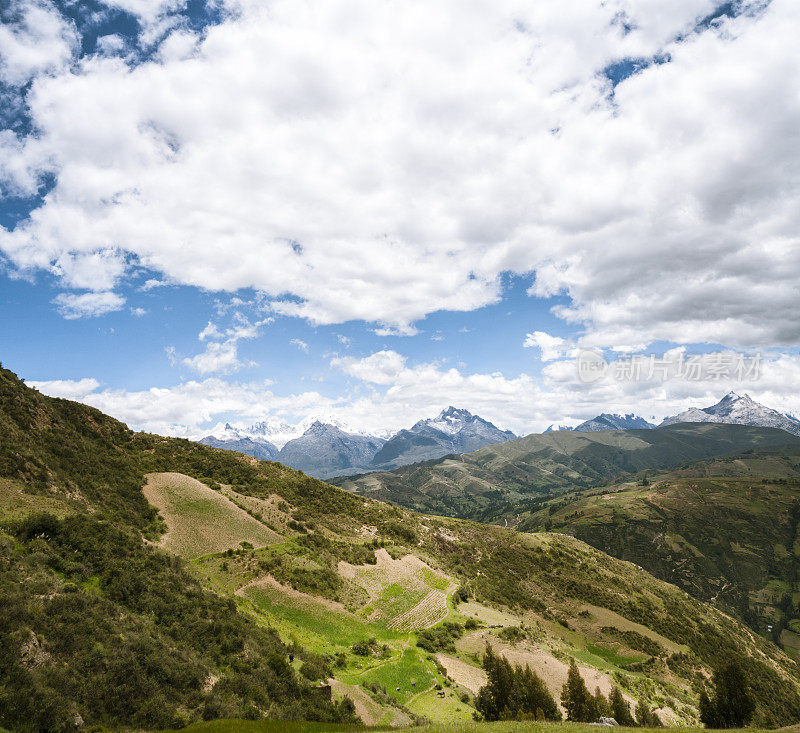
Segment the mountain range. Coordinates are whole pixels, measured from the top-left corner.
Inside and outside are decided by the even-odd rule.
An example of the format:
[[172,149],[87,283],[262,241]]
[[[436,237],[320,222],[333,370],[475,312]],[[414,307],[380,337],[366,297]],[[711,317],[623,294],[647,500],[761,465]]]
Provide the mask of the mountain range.
[[[574,659],[585,683],[607,695],[614,685],[635,711],[648,707],[664,725],[694,727],[714,669],[735,659],[745,670],[755,703],[755,728],[788,726],[800,720],[800,669],[784,650],[699,595],[722,578],[744,578],[756,604],[777,604],[790,627],[795,622],[796,573],[788,556],[798,554],[794,496],[800,440],[775,428],[713,424],[679,424],[653,430],[550,433],[507,442],[427,464],[479,457],[497,484],[516,481],[521,473],[601,475],[622,466],[663,465],[693,455],[715,456],[714,462],[680,468],[666,482],[683,482],[676,497],[653,475],[652,496],[636,493],[640,478],[549,496],[530,520],[558,521],[560,532],[524,531],[416,512],[341,490],[284,466],[183,440],[137,432],[87,405],[43,396],[0,368],[0,728],[12,730],[175,729],[196,723],[199,729],[230,730],[251,724],[230,719],[312,720],[329,723],[407,726],[431,721],[473,731],[495,730],[475,721],[476,695],[487,680],[479,660],[489,644],[497,656],[533,669],[557,700]],[[588,505],[567,506],[592,496],[599,508],[628,492],[608,513],[610,531],[587,534],[633,565],[569,535],[574,514],[589,514]],[[677,587],[639,567],[661,561],[664,576],[686,563],[710,581]],[[629,539],[620,511],[644,526]],[[671,515],[652,549],[651,522],[656,530],[662,513]],[[733,497],[718,528],[714,506]],[[738,489],[725,493],[730,472],[742,474]],[[268,730],[306,730],[307,725],[275,723]],[[749,509],[758,513],[754,526],[739,533]],[[742,557],[735,569],[725,564],[728,551]],[[762,450],[788,439],[790,450]],[[698,512],[692,525],[682,521],[687,509]]]
[[538,502],[572,491],[594,487],[615,479],[621,474],[651,469],[669,469],[694,460],[762,446],[800,445],[800,438],[777,428],[713,423],[701,424],[681,423],[652,429],[591,431],[587,432],[561,431],[531,435],[460,455],[452,455],[383,472],[374,472],[335,479],[331,482],[356,493],[401,505],[417,511],[496,522],[512,519]]
[[574,427],[563,425],[551,425],[544,432],[570,431],[585,432],[618,429],[648,429],[685,422],[711,422],[748,425],[779,428],[796,435],[800,435],[800,420],[790,415],[785,414],[756,402],[747,394],[741,396],[732,390],[716,404],[703,408],[691,408],[679,414],[665,418],[658,426],[633,413],[625,414],[603,413]]
[[410,428],[399,431],[387,440],[383,437],[358,432],[343,423],[317,419],[293,427],[282,421],[263,421],[245,428],[236,428],[226,423],[198,441],[203,444],[244,453],[260,459],[274,460],[318,478],[329,478],[372,470],[387,470],[400,466],[453,454],[468,452],[516,438],[511,431],[503,430],[467,410],[450,406],[436,417],[419,421]]

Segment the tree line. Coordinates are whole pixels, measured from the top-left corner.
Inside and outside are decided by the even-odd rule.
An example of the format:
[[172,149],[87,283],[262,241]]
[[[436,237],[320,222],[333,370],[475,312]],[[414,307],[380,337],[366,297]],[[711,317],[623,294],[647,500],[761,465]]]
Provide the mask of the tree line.
[[[542,679],[529,666],[513,665],[502,656],[496,654],[488,643],[483,659],[483,667],[487,674],[487,684],[480,689],[474,701],[478,717],[487,721],[510,720],[562,720],[562,714],[553,696]],[[652,710],[644,698],[640,698],[633,712],[618,686],[613,686],[608,696],[604,695],[598,686],[593,693],[589,691],[573,658],[559,699],[568,721],[594,723],[603,718],[613,718],[620,726],[662,727],[662,723],[657,713]],[[699,702],[701,722],[708,728],[740,728],[752,720],[755,706],[744,671],[735,660],[715,672],[712,679],[712,696],[703,690]]]

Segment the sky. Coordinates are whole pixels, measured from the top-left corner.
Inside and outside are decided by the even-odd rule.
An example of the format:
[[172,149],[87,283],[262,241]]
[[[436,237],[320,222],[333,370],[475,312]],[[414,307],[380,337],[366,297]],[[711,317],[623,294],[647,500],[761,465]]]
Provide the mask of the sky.
[[576,423],[602,412],[634,412],[652,420],[715,402],[731,389],[786,412],[800,414],[800,6],[795,0],[561,0],[557,2],[418,0],[5,0],[0,12],[0,361],[40,391],[89,403],[141,430],[199,438],[221,421],[243,426],[271,416],[294,423],[312,416],[338,420],[361,431],[386,434],[455,404],[520,434]]

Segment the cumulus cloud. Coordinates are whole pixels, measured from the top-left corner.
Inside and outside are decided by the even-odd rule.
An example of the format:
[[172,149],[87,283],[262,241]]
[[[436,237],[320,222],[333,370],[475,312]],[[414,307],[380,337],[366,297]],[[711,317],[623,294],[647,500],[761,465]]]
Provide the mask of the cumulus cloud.
[[28,381],[27,385],[36,389],[44,394],[54,397],[58,397],[66,399],[82,401],[90,394],[99,388],[100,384],[95,378],[84,378],[77,380],[60,380],[38,381]]
[[[18,269],[44,268],[110,251],[124,253],[168,281],[213,290],[257,289],[276,312],[330,324],[358,318],[376,324],[377,335],[414,334],[413,322],[436,310],[471,310],[499,300],[502,272],[535,273],[531,296],[567,295],[569,302],[556,311],[601,346],[632,348],[655,339],[746,345],[800,343],[795,290],[800,277],[798,188],[800,179],[800,102],[792,86],[800,74],[799,5],[791,0],[773,0],[761,13],[744,13],[695,32],[696,21],[715,8],[711,0],[682,0],[673,3],[569,0],[556,4],[509,1],[481,4],[338,0],[324,5],[295,0],[264,3],[230,2],[227,18],[201,36],[176,38],[174,50],[132,68],[118,58],[86,58],[74,73],[37,78],[26,98],[38,134],[4,147],[18,182],[42,172],[55,175],[55,187],[31,216],[12,231],[0,229],[0,249]],[[668,63],[651,64],[613,88],[602,70],[624,59],[650,59],[657,55]],[[159,0],[115,0],[150,20],[165,12]],[[109,269],[102,288],[121,277],[119,258],[98,258],[91,262]],[[628,32],[617,21],[626,12]]]
[[93,406],[125,422],[134,429],[182,437],[202,437],[204,425],[207,429],[219,420],[236,420],[251,423],[270,414],[303,414],[332,405],[333,401],[314,391],[288,396],[276,396],[269,390],[269,382],[251,383],[232,383],[215,377],[197,381],[188,381],[169,387],[155,387],[143,390],[99,389],[96,380],[28,382],[47,395],[69,397]]
[[[673,365],[666,379],[647,377],[647,357],[634,357],[642,363],[640,379],[614,378],[614,369],[629,357],[610,361],[608,378],[591,383],[581,382],[574,359],[556,359],[545,366],[542,380],[526,374],[506,376],[501,373],[472,373],[434,363],[409,364],[408,358],[392,350],[379,351],[362,358],[333,358],[331,366],[358,381],[360,389],[333,398],[314,391],[279,396],[270,382],[239,383],[213,378],[138,391],[102,389],[95,379],[29,382],[44,393],[83,401],[135,427],[167,435],[202,437],[219,420],[245,425],[273,416],[293,422],[324,413],[327,419],[338,420],[359,429],[379,434],[408,427],[421,418],[433,416],[450,404],[469,409],[501,427],[523,434],[543,431],[549,424],[575,424],[603,412],[635,412],[655,422],[691,407],[707,407],[733,389],[778,410],[800,415],[800,399],[793,386],[800,382],[800,355],[764,355],[756,372],[747,373],[741,378],[719,378],[718,370],[706,370],[695,380],[676,374],[677,365],[692,358],[679,347],[658,358]],[[706,360],[737,355],[724,351],[706,355]]]
[[113,292],[107,291],[89,292],[80,294],[72,293],[61,293],[52,301],[65,319],[72,320],[81,318],[102,316],[108,313],[121,310],[125,303],[125,298]]
[[[202,375],[214,373],[227,374],[234,372],[245,366],[255,366],[254,362],[241,360],[238,351],[239,341],[257,338],[261,328],[271,322],[271,317],[251,323],[242,313],[236,311],[233,317],[233,325],[223,329],[211,321],[198,335],[198,340],[206,345],[204,350],[196,355],[182,359],[180,362]],[[175,364],[174,349],[168,355]]]
[[52,4],[41,0],[10,0],[0,11],[0,80],[11,85],[21,86],[37,75],[61,70],[69,64],[78,45],[78,37],[74,27],[62,17]]
[[541,361],[550,361],[563,356],[569,345],[565,339],[553,336],[545,332],[539,331],[535,331],[527,334],[522,347],[529,348],[533,347],[541,349]]

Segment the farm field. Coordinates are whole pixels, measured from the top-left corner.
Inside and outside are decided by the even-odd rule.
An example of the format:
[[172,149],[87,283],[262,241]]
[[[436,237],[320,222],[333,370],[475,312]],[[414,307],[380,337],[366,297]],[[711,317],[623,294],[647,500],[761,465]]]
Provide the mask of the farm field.
[[189,559],[238,547],[242,541],[259,547],[281,541],[281,537],[238,507],[227,498],[191,477],[176,473],[149,474],[143,490],[146,499],[159,510],[167,526],[167,532],[160,543],[163,548]]
[[[531,667],[543,680],[558,703],[571,658],[576,660],[588,687],[607,694],[617,684],[632,707],[643,693],[665,723],[684,726],[697,719],[690,685],[674,678],[655,684],[634,668],[656,655],[682,655],[690,647],[598,603],[574,604],[555,599],[548,609],[524,610],[453,596],[460,584],[427,554],[391,546],[369,545],[375,532],[368,527],[332,530],[299,524],[302,511],[276,496],[259,499],[223,485],[219,493],[191,478],[177,474],[150,475],[147,495],[156,498],[167,526],[161,545],[190,559],[190,569],[203,584],[234,599],[240,609],[264,625],[276,629],[283,639],[338,663],[330,668],[335,696],[348,696],[369,724],[403,725],[422,722],[465,725],[472,721],[474,696],[487,679],[479,661],[488,645],[513,664]],[[533,551],[562,557],[565,539],[557,534],[517,535]],[[438,649],[426,650],[416,645],[427,629],[439,629],[445,620],[459,630],[457,638]],[[458,541],[453,529],[442,529],[442,542]],[[365,656],[354,653],[357,644],[372,644]],[[642,571],[632,568],[634,578]]]

